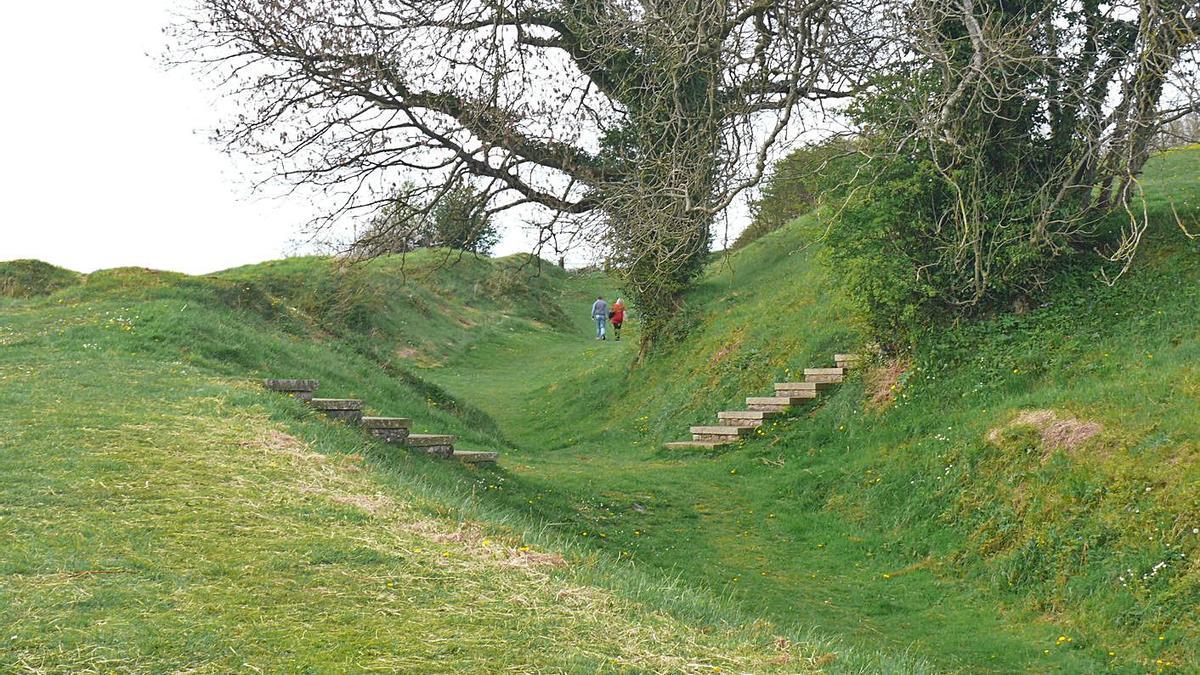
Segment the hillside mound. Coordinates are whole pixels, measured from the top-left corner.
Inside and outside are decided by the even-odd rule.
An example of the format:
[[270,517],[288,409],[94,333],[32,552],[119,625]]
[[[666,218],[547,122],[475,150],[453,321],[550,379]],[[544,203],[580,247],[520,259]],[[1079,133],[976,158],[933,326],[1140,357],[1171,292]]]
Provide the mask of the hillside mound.
[[0,297],[17,298],[29,298],[49,295],[61,289],[80,283],[83,277],[78,273],[37,260],[27,259],[0,262]]

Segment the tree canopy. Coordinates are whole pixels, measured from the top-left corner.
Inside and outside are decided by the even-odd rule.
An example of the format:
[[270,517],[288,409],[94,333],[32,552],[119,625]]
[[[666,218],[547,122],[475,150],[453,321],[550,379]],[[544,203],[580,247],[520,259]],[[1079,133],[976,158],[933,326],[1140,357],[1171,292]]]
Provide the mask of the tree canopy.
[[[1200,8],[1193,0],[197,0],[196,9],[174,28],[181,51],[174,60],[200,66],[240,102],[240,114],[217,135],[228,147],[262,158],[284,181],[311,186],[339,198],[318,228],[348,213],[386,213],[381,227],[409,223],[395,206],[420,204],[423,215],[468,181],[478,190],[478,216],[524,208],[537,228],[539,248],[565,238],[603,248],[645,318],[642,351],[670,332],[684,290],[699,272],[712,241],[713,221],[743,191],[759,183],[775,146],[811,120],[831,117],[823,103],[852,99],[856,150],[873,161],[875,184],[929,172],[912,234],[914,274],[952,306],[974,306],[999,289],[1033,288],[1042,282],[1041,267],[1064,251],[1087,244],[1101,215],[1130,204],[1152,139],[1167,124],[1197,110],[1195,52]],[[1127,262],[1136,248],[1140,226],[1133,219],[1110,259]]]

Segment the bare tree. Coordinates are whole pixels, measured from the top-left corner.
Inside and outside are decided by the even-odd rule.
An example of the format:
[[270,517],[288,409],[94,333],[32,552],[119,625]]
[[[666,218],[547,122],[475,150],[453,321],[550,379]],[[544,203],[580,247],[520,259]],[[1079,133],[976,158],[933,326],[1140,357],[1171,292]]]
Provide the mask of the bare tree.
[[317,227],[348,213],[376,209],[395,198],[397,177],[415,181],[399,198],[432,206],[465,176],[482,187],[489,214],[530,204],[541,210],[542,243],[586,239],[605,242],[645,318],[643,351],[665,332],[684,288],[695,277],[708,250],[714,216],[761,177],[772,145],[787,135],[798,106],[847,95],[873,44],[859,29],[870,23],[870,4],[827,0],[197,0],[197,10],[174,28],[181,51],[172,60],[200,65],[241,101],[243,113],[218,136],[232,148],[270,161],[277,177],[337,194],[340,202]]

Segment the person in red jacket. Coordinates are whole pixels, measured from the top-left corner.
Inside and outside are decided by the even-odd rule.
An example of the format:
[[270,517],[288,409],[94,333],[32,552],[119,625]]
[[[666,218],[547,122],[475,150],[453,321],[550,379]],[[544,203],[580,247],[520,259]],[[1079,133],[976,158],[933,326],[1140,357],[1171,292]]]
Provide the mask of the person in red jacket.
[[625,306],[619,297],[611,307],[610,318],[614,330],[615,340],[619,341],[621,328],[625,317]]

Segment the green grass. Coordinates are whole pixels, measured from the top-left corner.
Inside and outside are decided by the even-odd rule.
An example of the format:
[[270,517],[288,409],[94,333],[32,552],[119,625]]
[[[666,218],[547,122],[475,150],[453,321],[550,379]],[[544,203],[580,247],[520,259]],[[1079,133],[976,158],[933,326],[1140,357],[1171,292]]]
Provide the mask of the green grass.
[[[373,412],[411,416],[417,430],[456,432],[466,447],[505,449],[506,441],[488,415],[395,365],[411,358],[393,353],[403,335],[437,340],[421,358],[433,363],[452,340],[461,346],[499,334],[536,333],[553,324],[539,310],[549,277],[512,276],[520,261],[467,261],[452,270],[432,269],[383,301],[366,293],[326,296],[356,288],[321,260],[308,259],[196,278],[134,269],[104,271],[44,299],[9,300],[0,306],[0,637],[0,670],[37,672],[286,670],[323,672],[377,669],[410,672],[625,672],[810,671],[826,665],[843,672],[921,670],[903,655],[877,656],[759,619],[722,597],[599,552],[486,497],[505,483],[503,472],[479,471],[389,448],[346,426],[327,422],[296,401],[260,390],[256,378],[267,375],[318,377],[325,395],[364,396]],[[420,319],[412,315],[419,304],[433,305],[448,276],[463,286]],[[471,303],[487,306],[487,325],[458,322]],[[279,281],[273,268],[308,279]],[[387,276],[399,261],[380,261]],[[389,330],[387,349],[375,343]]]
[[[1109,289],[1086,270],[1067,271],[1047,304],[1029,313],[944,329],[924,342],[903,381],[899,403],[882,412],[865,408],[866,384],[854,379],[819,406],[734,451],[715,455],[666,453],[660,442],[685,437],[687,425],[712,421],[715,411],[740,407],[740,399],[808,366],[830,365],[831,353],[853,349],[861,340],[815,256],[820,224],[808,217],[716,263],[689,300],[692,329],[689,339],[644,367],[632,369],[633,344],[589,343],[582,290],[569,298],[577,311],[577,339],[519,337],[482,346],[426,374],[454,394],[477,400],[518,447],[504,465],[513,474],[495,500],[525,508],[612,555],[639,560],[735,598],[771,619],[816,626],[867,647],[911,651],[941,667],[979,672],[1137,672],[1188,668],[1198,660],[1194,607],[1200,598],[1193,558],[1199,551],[1200,503],[1195,499],[1199,388],[1195,311],[1200,305],[1200,257],[1169,215],[1171,202],[1194,234],[1200,207],[1195,150],[1156,158],[1144,180],[1153,225],[1134,271]],[[1024,410],[1041,409],[1101,422],[1105,432],[1076,451],[1046,450],[1030,430],[1012,430],[996,445],[985,438]]]
[[0,298],[24,298],[48,295],[57,290],[79,283],[81,276],[77,273],[36,260],[25,259],[0,262]]
[[[323,258],[291,259],[198,278],[139,270],[101,272],[47,297],[0,301],[0,529],[0,621],[16,626],[20,648],[8,662],[78,668],[230,669],[247,653],[256,667],[330,668],[596,670],[802,669],[836,651],[830,670],[1131,673],[1190,669],[1200,659],[1194,608],[1200,600],[1198,472],[1200,255],[1170,215],[1172,204],[1192,233],[1200,231],[1199,151],[1183,149],[1154,159],[1144,181],[1153,226],[1132,272],[1110,289],[1084,269],[1065,270],[1045,304],[1027,313],[942,328],[921,342],[889,407],[867,406],[875,366],[759,437],[722,453],[666,452],[661,445],[782,379],[862,345],[856,322],[819,261],[821,224],[811,215],[715,261],[688,300],[689,337],[636,368],[637,308],[621,342],[595,342],[587,309],[596,295],[616,292],[603,274],[569,275],[525,258],[447,260],[439,251],[347,268]],[[417,430],[458,433],[465,448],[502,450],[499,468],[480,471],[390,452],[347,429],[314,418],[293,401],[257,391],[254,377],[318,377],[324,396],[363,396],[372,412],[413,417]],[[1102,433],[1074,449],[1048,449],[1033,429],[1008,424],[1029,409],[1101,423]],[[502,555],[522,546],[567,557],[566,567],[508,568]],[[663,648],[630,639],[662,626]],[[787,664],[773,648],[775,635],[796,646]],[[420,623],[434,639],[409,638]]]

